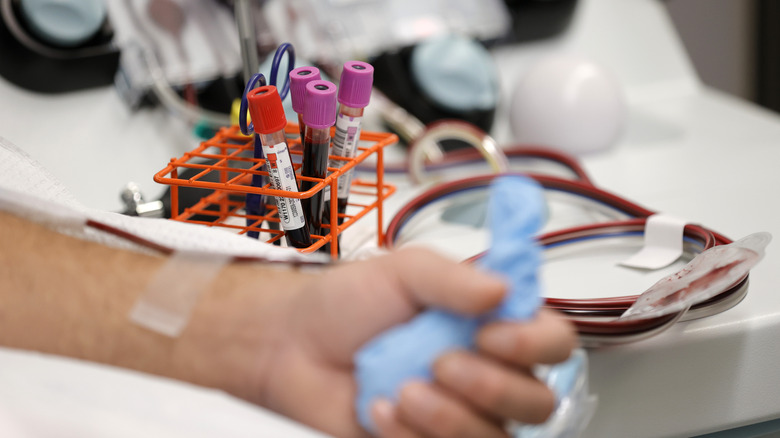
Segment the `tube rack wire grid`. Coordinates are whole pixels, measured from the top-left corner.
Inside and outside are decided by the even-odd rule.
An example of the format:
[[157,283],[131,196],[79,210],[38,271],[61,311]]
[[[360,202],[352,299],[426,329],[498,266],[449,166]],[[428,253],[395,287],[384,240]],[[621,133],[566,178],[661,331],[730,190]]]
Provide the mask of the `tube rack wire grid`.
[[[199,146],[178,158],[172,158],[166,167],[154,175],[154,182],[170,185],[171,219],[179,221],[232,230],[238,234],[245,234],[251,231],[260,233],[262,240],[271,243],[282,240],[285,233],[281,228],[276,205],[271,197],[306,199],[330,186],[330,223],[338,226],[323,224],[324,235],[312,235],[312,245],[298,250],[305,253],[315,252],[330,242],[330,255],[338,259],[338,235],[373,210],[377,211],[377,243],[381,246],[383,239],[383,201],[395,192],[395,186],[384,181],[383,148],[397,142],[397,135],[362,131],[355,158],[347,158],[330,155],[328,159],[346,162],[341,168],[329,167],[326,178],[313,178],[300,175],[302,153],[297,124],[288,123],[285,132],[299,183],[303,180],[316,183],[309,191],[295,192],[272,189],[268,183],[259,188],[251,185],[252,175],[267,175],[264,158],[253,158],[254,136],[244,136],[237,126],[222,128],[211,139],[201,142]],[[353,179],[346,213],[339,215],[337,207],[337,179],[375,153],[375,180]],[[192,206],[179,211],[179,187],[206,189],[212,191]],[[245,210],[245,196],[252,193],[265,196],[266,204],[264,214],[250,215]],[[198,173],[188,178],[179,177],[186,168]]]

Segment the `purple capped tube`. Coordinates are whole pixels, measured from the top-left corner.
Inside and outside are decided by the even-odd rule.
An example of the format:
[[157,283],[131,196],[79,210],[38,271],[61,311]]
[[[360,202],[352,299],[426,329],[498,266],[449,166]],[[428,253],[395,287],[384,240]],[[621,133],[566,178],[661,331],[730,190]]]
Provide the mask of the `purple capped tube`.
[[[372,89],[374,68],[369,64],[359,61],[349,61],[344,64],[339,86],[338,99],[340,104],[336,122],[336,127],[331,155],[349,158],[355,157],[360,135],[364,109],[369,103]],[[348,197],[354,170],[350,170],[339,178],[338,185],[338,212],[342,215],[346,212]],[[345,165],[346,161],[340,160],[330,160],[330,167],[339,168]],[[343,215],[339,217],[339,223],[343,222]]]
[[300,137],[302,142],[305,134],[305,124],[303,121],[303,114],[305,102],[305,87],[310,81],[321,80],[320,69],[310,66],[305,66],[296,68],[290,72],[290,92],[293,110],[297,113]]
[[[306,84],[302,120],[306,127],[302,141],[303,151],[302,176],[323,179],[327,176],[328,157],[330,145],[330,129],[335,122],[336,114],[336,101],[337,89],[334,83],[317,79]],[[322,235],[322,220],[324,204],[323,195],[329,196],[330,192],[327,188],[304,200],[304,209],[309,212],[312,219],[310,226],[310,233]],[[313,188],[319,181],[302,180],[301,190],[305,192]]]

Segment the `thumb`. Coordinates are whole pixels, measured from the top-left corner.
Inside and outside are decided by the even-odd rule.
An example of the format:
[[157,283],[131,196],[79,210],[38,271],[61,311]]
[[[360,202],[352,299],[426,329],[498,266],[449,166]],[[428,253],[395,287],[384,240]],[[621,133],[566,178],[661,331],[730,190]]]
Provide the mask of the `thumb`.
[[403,291],[411,302],[418,307],[435,307],[466,315],[476,315],[492,309],[500,304],[506,293],[507,285],[500,277],[472,266],[456,263],[430,250],[421,248],[409,248],[398,251],[387,259],[392,265],[392,271],[397,275]]

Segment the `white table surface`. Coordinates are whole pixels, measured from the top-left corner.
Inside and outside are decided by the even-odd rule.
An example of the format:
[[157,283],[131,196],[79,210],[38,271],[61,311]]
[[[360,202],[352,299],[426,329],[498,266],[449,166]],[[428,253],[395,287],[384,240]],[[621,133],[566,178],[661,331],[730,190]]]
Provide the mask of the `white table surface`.
[[[593,352],[591,378],[601,403],[586,436],[689,436],[780,417],[780,375],[778,371],[780,328],[780,257],[775,240],[768,248],[766,258],[752,271],[748,296],[734,308],[715,316],[679,324],[656,338],[633,345]],[[625,196],[653,209],[703,224],[735,239],[757,231],[768,231],[780,239],[780,175],[775,168],[780,161],[780,119],[775,115],[713,92],[704,91],[700,95],[647,105],[636,109],[635,114],[664,126],[668,135],[653,142],[626,141],[611,154],[584,160],[597,185]]]

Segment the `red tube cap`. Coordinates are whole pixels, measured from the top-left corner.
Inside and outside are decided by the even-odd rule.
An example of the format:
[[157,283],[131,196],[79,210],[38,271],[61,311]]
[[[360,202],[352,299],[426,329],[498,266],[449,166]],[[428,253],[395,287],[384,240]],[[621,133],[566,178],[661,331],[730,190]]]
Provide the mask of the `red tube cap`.
[[252,90],[247,94],[248,107],[252,120],[255,132],[263,134],[270,134],[284,129],[287,123],[281,99],[275,86],[266,85]]

